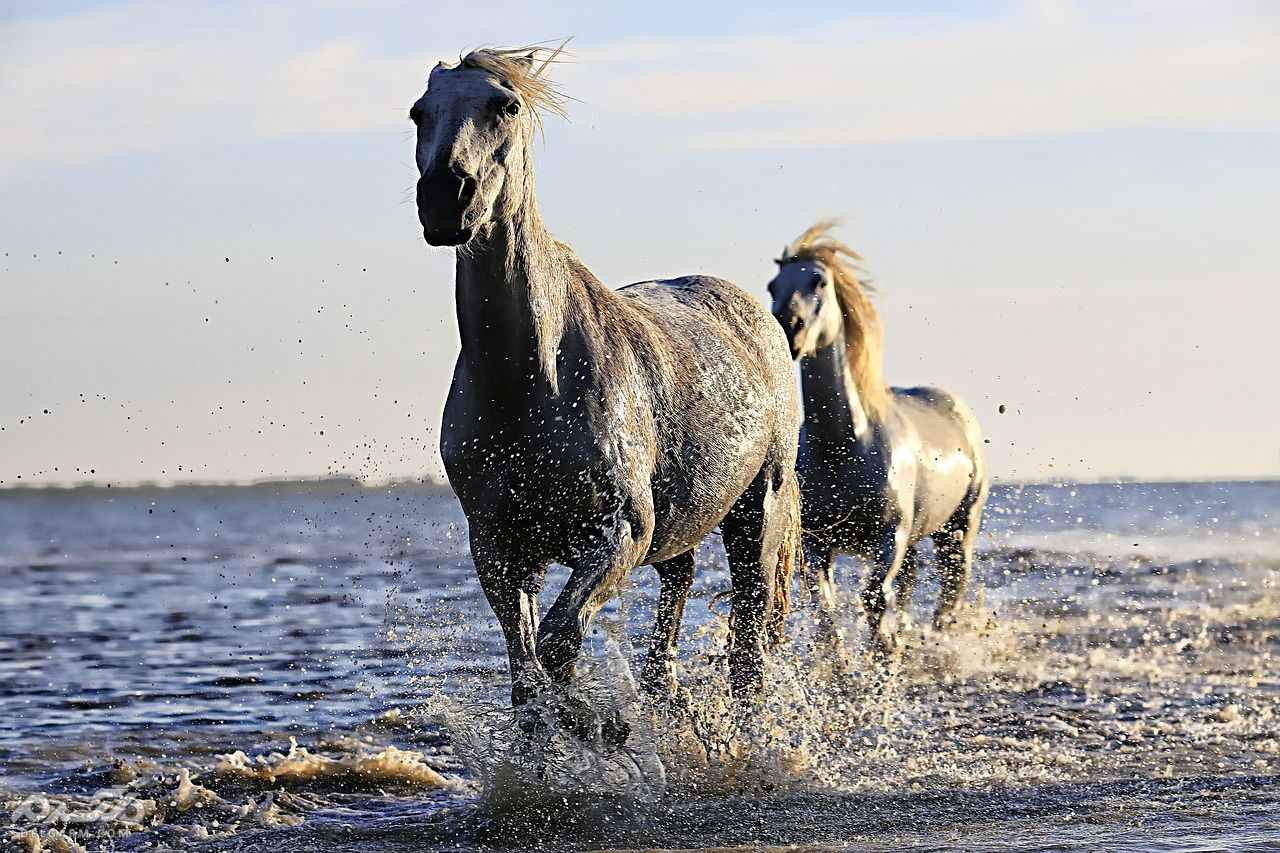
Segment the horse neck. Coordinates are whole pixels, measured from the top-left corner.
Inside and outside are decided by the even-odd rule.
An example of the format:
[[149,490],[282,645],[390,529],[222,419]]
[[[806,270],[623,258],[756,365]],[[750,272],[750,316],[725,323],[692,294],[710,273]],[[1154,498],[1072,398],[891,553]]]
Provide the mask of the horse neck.
[[526,394],[531,386],[544,387],[539,380],[548,380],[553,393],[557,390],[556,355],[564,333],[566,310],[571,291],[570,278],[580,266],[568,248],[554,239],[545,228],[538,210],[531,179],[513,213],[498,220],[487,233],[457,253],[456,300],[462,349],[470,380],[490,385],[491,395]]
[[806,436],[819,441],[842,446],[871,439],[872,430],[868,412],[862,403],[847,360],[847,349],[842,329],[832,344],[821,348],[802,360],[801,369]]

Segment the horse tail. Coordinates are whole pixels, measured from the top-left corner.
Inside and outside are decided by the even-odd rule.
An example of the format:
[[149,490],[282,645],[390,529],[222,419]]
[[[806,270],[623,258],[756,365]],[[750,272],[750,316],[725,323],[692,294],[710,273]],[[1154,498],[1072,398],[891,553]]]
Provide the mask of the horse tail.
[[801,536],[800,490],[794,473],[789,473],[778,495],[783,504],[782,509],[785,515],[784,533],[779,547],[774,574],[774,589],[766,619],[766,634],[769,651],[777,648],[783,639],[787,617],[790,609],[792,579],[798,563],[803,574],[805,570]]

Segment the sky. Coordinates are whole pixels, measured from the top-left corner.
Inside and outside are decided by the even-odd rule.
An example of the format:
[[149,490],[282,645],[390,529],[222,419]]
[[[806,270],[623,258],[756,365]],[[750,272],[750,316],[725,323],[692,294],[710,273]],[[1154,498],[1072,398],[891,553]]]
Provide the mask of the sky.
[[572,98],[570,123],[552,118],[535,155],[545,221],[608,284],[703,272],[734,280],[762,299],[779,249],[816,218],[835,215],[879,288],[889,382],[940,385],[967,399],[984,427],[992,470],[998,479],[1280,477],[1280,274],[1280,6],[1267,2],[586,3],[459,3],[340,0],[306,3],[45,2],[0,7],[0,484],[233,481],[346,473],[374,480],[439,476],[438,424],[458,345],[453,302],[453,252],[423,243],[410,193],[416,177],[407,107],[422,93],[429,67],[473,47],[574,39],[555,75]]

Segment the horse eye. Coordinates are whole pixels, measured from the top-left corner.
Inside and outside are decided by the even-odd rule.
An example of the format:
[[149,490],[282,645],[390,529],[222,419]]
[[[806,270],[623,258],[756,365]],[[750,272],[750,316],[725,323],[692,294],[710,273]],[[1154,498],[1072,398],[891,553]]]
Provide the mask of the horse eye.
[[519,114],[521,106],[518,100],[509,100],[501,109],[500,111],[504,116],[513,117]]
[[826,277],[819,273],[814,273],[812,280],[812,284],[816,287],[819,287],[825,284],[827,280]]

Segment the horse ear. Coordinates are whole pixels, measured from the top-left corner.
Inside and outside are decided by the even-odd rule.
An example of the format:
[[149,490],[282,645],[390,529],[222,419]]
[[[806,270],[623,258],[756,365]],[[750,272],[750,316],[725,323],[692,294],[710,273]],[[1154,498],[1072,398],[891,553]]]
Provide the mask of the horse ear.
[[531,71],[535,60],[535,56],[533,52],[531,52],[525,56],[517,57],[515,60],[521,67],[525,71]]

